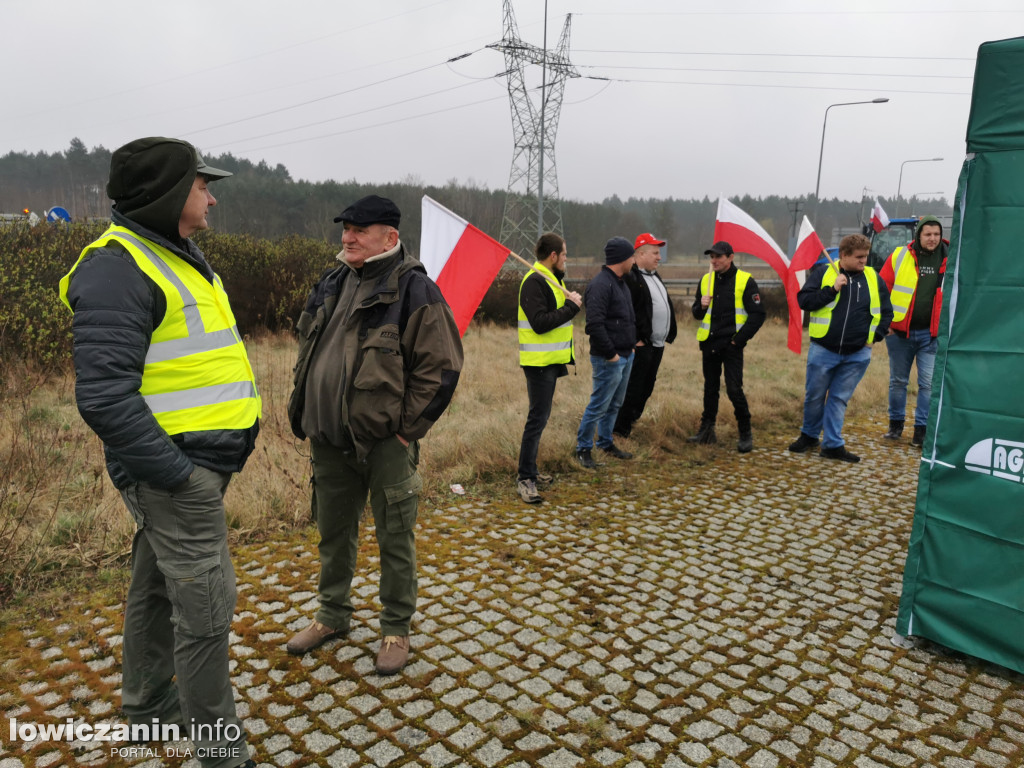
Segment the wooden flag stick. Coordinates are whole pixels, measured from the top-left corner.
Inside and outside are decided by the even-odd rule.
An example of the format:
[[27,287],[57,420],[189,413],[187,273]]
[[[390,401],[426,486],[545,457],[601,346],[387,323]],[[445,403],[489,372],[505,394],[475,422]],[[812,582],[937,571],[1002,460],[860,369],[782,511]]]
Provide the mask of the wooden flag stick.
[[840,267],[836,263],[831,257],[826,249],[823,248],[822,252],[825,256],[829,263],[835,270],[837,274],[840,274]]
[[[557,282],[551,279],[541,272],[538,272],[547,282],[561,291],[568,297],[569,292],[568,289]],[[510,251],[509,255],[516,259],[527,267],[531,271],[535,271],[532,264],[524,259],[516,253]]]

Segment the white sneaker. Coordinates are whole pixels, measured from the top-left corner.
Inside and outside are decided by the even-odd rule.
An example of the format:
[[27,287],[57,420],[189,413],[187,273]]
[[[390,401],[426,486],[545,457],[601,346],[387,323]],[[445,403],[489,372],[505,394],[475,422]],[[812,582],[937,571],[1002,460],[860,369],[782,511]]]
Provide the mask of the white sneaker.
[[536,485],[533,480],[528,479],[518,481],[517,486],[517,491],[524,502],[531,504],[541,503],[542,498],[537,491]]

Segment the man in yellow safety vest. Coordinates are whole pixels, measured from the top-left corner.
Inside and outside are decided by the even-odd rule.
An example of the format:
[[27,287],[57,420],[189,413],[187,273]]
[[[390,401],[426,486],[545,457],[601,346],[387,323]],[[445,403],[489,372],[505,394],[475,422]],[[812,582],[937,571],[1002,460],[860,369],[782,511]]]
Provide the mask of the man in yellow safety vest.
[[702,278],[691,308],[692,314],[699,322],[697,337],[702,355],[702,369],[704,380],[703,410],[699,429],[688,441],[702,444],[713,444],[717,441],[715,430],[720,394],[720,383],[724,372],[727,395],[733,405],[738,431],[737,451],[745,454],[753,450],[750,409],[743,389],[743,349],[760,328],[766,316],[756,282],[748,272],[738,269],[734,264],[734,251],[730,243],[719,240],[704,252],[710,259],[710,270]]
[[890,365],[889,404],[889,431],[882,437],[896,441],[902,436],[906,415],[907,389],[911,367],[916,357],[918,386],[912,445],[919,447],[923,446],[930,407],[931,381],[937,349],[937,336],[943,296],[942,286],[947,260],[948,243],[943,237],[942,225],[935,216],[925,216],[917,223],[914,241],[894,250],[881,269],[880,276],[891,291],[894,315],[889,334],[886,338]]
[[840,243],[838,262],[813,267],[798,294],[799,307],[810,313],[810,342],[806,364],[805,396],[801,434],[789,447],[790,452],[804,453],[819,445],[819,435],[823,434],[820,452],[821,457],[852,463],[861,459],[846,448],[842,433],[847,404],[871,361],[871,345],[886,337],[893,314],[888,289],[877,273],[866,265],[871,244],[864,235],[855,234],[844,237]]
[[134,141],[113,152],[107,194],[114,201],[111,227],[87,247],[60,284],[60,298],[72,310],[77,406],[84,420],[103,442],[108,471],[138,526],[132,546],[132,578],[126,601],[123,640],[122,710],[135,729],[142,725],[154,740],[167,731],[158,726],[178,725],[180,735],[193,737],[202,768],[256,766],[249,756],[244,727],[237,716],[229,674],[229,634],[236,601],[235,576],[228,547],[223,497],[232,475],[243,468],[258,435],[261,404],[251,368],[221,280],[189,237],[208,226],[207,213],[216,202],[207,185],[232,173],[207,166],[190,143],[154,136]]
[[518,319],[519,360],[526,378],[529,408],[520,448],[517,482],[517,491],[525,503],[540,503],[542,499],[538,492],[552,482],[553,476],[538,472],[537,459],[540,438],[549,418],[557,379],[567,374],[567,364],[574,363],[573,319],[580,309],[583,300],[578,292],[562,290],[552,283],[563,286],[567,253],[565,240],[557,234],[547,232],[539,239],[535,248],[536,260],[531,271],[522,280],[519,291]]

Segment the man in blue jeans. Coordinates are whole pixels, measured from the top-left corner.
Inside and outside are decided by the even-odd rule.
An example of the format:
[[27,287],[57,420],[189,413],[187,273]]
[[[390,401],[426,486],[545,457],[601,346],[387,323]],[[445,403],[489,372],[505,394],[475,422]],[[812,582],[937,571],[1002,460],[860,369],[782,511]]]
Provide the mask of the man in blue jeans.
[[947,243],[943,240],[942,224],[934,216],[924,216],[917,224],[914,241],[895,250],[881,269],[880,276],[891,291],[894,315],[889,335],[886,339],[890,363],[889,406],[889,431],[882,437],[896,441],[902,436],[905,420],[907,389],[911,367],[916,357],[918,374],[918,390],[912,444],[919,447],[923,445],[930,406],[931,383],[937,346],[937,334],[942,301],[942,283],[947,261]]
[[861,458],[847,450],[841,433],[847,404],[871,360],[871,345],[885,338],[893,315],[888,289],[877,273],[866,265],[871,243],[861,234],[845,236],[839,245],[839,262],[813,267],[798,295],[798,306],[810,313],[810,344],[807,361],[803,423],[800,436],[788,447],[791,452],[803,453],[819,445],[818,435],[824,431],[824,440],[820,452],[822,457],[855,463]]
[[632,454],[618,448],[613,441],[613,428],[627,389],[637,337],[635,316],[630,292],[624,278],[634,264],[634,247],[626,238],[613,237],[605,245],[605,266],[589,283],[583,296],[586,313],[586,332],[590,338],[590,356],[593,372],[593,390],[578,431],[575,457],[583,467],[593,469],[601,465],[592,457],[595,427],[597,431],[597,445],[605,453],[619,459],[632,459]]

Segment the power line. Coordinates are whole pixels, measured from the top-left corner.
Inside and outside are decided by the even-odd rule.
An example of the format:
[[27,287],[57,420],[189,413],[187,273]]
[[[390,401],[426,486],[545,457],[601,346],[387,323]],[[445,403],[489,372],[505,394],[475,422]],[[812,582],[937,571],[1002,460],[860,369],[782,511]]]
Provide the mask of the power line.
[[623,54],[640,55],[674,55],[697,56],[735,56],[758,57],[823,58],[868,60],[868,59],[889,60],[944,61],[960,61],[975,62],[975,57],[929,57],[888,55],[884,56],[868,55],[822,54],[796,53],[765,53],[710,51],[647,51],[625,50],[576,49],[577,53]]
[[971,96],[968,92],[921,91],[896,89],[839,87],[772,84],[704,82],[613,78],[609,77],[585,76],[589,79],[626,83],[644,83],[674,85],[684,85],[718,87],[744,87],[810,90],[862,92],[880,92],[928,95]]
[[[492,36],[481,36],[468,40],[414,53],[380,62],[375,62],[341,72],[333,72],[311,77],[304,77],[303,83],[307,84],[326,79],[336,79],[369,69],[381,67],[438,52],[482,41],[490,40]],[[286,89],[294,90],[296,85],[294,81],[290,81],[285,84],[238,93],[204,102],[199,102],[189,105],[195,109],[210,106],[221,106],[230,101],[264,94]],[[181,112],[179,107],[172,108],[138,115],[140,119]],[[471,54],[462,54],[446,61],[450,66],[450,62],[464,58]],[[492,75],[481,79],[492,79]],[[104,123],[109,126],[116,123]],[[473,79],[468,76],[461,75],[469,79]],[[472,52],[477,52],[482,49],[478,49]]]
[[682,71],[736,73],[808,75],[875,77],[924,78],[951,79],[973,79],[973,76],[939,75],[922,75],[891,73],[835,72],[821,72],[802,70],[772,70],[738,69],[691,67],[668,67],[646,66],[616,65],[576,65],[581,68],[592,69],[654,70],[659,71]]
[[391,125],[425,117],[475,106],[506,98],[505,94],[498,96],[469,103],[395,119],[356,128],[285,142],[257,147],[239,151],[239,154],[246,154],[263,150],[313,141]]
[[[655,16],[750,16],[767,15],[771,16],[822,15],[850,16],[857,15],[869,16],[894,15],[904,15],[921,16],[922,10],[888,10],[882,11],[872,10],[812,11],[795,10],[775,11],[731,11],[712,11],[618,12],[574,12],[574,15],[585,16],[627,16],[632,17]],[[929,10],[925,13],[929,16],[942,15],[1012,14],[1024,13],[1024,11],[998,10]]]
[[338,121],[389,108],[422,99],[431,97],[470,86],[475,85],[477,81],[474,81],[431,92],[418,95],[372,108],[363,108],[356,112],[325,119],[244,138],[212,145],[203,145],[206,150],[233,144],[242,143],[294,131]]
[[286,106],[200,129],[185,132],[186,135],[193,135],[283,112],[317,103],[397,80],[427,71],[439,67],[444,66],[449,62],[445,61],[429,65],[419,69],[386,78],[370,83]]
[[[106,99],[142,91],[151,91],[154,87],[183,80],[191,80],[198,76],[239,64],[245,63],[286,51],[342,35],[347,35],[356,30],[389,21],[443,4],[452,0],[437,0],[435,2],[386,17],[376,18],[361,25],[351,26],[339,31],[284,46],[279,48],[262,51],[246,57],[204,67],[162,80],[146,82],[146,84],[105,94]],[[90,98],[70,104],[65,103],[33,113],[21,115],[24,119],[95,102],[95,97]]]

